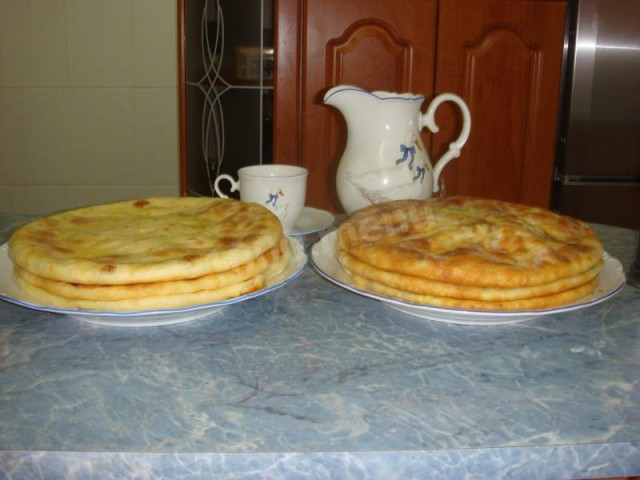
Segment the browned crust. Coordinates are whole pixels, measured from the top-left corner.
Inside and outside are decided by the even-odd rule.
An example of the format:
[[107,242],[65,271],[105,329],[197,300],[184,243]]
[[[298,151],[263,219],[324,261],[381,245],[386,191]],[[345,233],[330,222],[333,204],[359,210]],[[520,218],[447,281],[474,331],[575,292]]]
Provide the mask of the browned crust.
[[9,255],[17,266],[36,275],[68,283],[111,285],[181,280],[225,271],[250,262],[276,245],[282,235],[282,229],[278,218],[261,205],[227,199],[211,198],[178,197],[140,199],[73,210],[31,222],[14,233],[9,242]]
[[419,277],[434,281],[479,287],[520,288],[546,284],[585,273],[602,261],[602,245],[593,231],[586,223],[539,208],[505,202],[465,197],[434,198],[428,201],[405,200],[370,206],[357,212],[339,227],[337,247],[360,261],[381,270]]
[[495,311],[517,311],[546,309],[569,303],[592,292],[598,286],[598,277],[574,288],[548,295],[508,301],[488,302],[416,294],[395,289],[350,272],[348,272],[355,286],[378,294],[412,303],[447,308],[470,310]]

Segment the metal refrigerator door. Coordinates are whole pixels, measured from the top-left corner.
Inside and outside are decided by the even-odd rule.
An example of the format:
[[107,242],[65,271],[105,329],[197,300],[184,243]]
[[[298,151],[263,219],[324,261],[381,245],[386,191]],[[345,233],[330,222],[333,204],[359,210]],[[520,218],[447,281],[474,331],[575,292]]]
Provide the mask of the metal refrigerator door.
[[640,178],[640,0],[578,0],[576,22],[572,29],[575,33],[574,50],[570,48],[568,62],[570,83],[568,116],[564,134],[566,143],[563,161],[560,166],[562,174],[572,176],[619,176]]

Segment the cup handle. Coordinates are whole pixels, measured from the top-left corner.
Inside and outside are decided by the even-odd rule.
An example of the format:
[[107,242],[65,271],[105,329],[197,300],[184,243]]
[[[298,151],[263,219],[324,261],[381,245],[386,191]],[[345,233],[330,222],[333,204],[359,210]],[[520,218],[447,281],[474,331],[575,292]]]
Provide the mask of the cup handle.
[[238,190],[239,186],[239,181],[234,180],[230,175],[226,174],[221,174],[215,179],[214,184],[214,188],[216,193],[222,198],[228,198],[228,195],[225,194],[220,190],[218,185],[221,180],[226,180],[230,182],[231,188],[230,192],[234,192]]
[[426,126],[432,133],[436,133],[440,130],[435,121],[435,112],[439,105],[446,101],[451,101],[457,104],[461,111],[463,123],[461,132],[456,140],[449,144],[449,150],[434,164],[433,179],[433,192],[439,192],[439,184],[438,180],[442,171],[449,161],[460,156],[460,151],[466,142],[470,133],[471,119],[469,110],[466,104],[462,98],[452,93],[444,93],[435,97],[429,105],[425,114],[420,116],[419,128],[421,129]]

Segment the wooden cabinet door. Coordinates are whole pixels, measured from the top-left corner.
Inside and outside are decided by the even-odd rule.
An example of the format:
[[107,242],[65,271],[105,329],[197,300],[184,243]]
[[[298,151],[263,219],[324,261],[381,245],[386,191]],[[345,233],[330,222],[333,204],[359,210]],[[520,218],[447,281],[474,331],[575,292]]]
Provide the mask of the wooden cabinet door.
[[[274,162],[299,164],[309,169],[307,196],[307,205],[334,211],[342,211],[336,193],[335,178],[337,167],[346,143],[346,126],[339,111],[322,104],[324,93],[332,86],[343,84],[355,85],[365,89],[420,93],[430,98],[433,88],[433,68],[435,60],[435,46],[436,0],[284,0],[279,0],[276,6],[277,52],[274,127]],[[424,142],[428,145],[428,134],[424,133]]]
[[[459,158],[445,167],[443,176],[448,194],[471,195],[549,207],[552,181],[565,26],[566,2],[549,0],[442,0],[439,3],[435,93],[452,92],[461,96],[468,104],[472,116],[471,135]],[[432,139],[431,160],[437,159],[457,135],[459,120],[454,107],[442,105],[435,117],[441,129]]]

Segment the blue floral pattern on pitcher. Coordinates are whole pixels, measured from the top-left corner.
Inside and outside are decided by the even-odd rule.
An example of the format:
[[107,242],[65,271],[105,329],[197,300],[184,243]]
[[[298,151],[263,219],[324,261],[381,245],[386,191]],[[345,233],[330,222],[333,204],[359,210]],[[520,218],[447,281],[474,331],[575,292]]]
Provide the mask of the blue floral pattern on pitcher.
[[[416,150],[416,146],[412,144],[411,148],[401,143],[400,148],[401,153],[402,151],[402,157],[396,160],[394,164],[399,165],[408,161],[408,168],[413,174],[414,170],[414,166]],[[415,174],[412,178],[412,182],[418,180],[422,183],[425,177],[426,171],[426,167],[418,165],[415,165]]]

